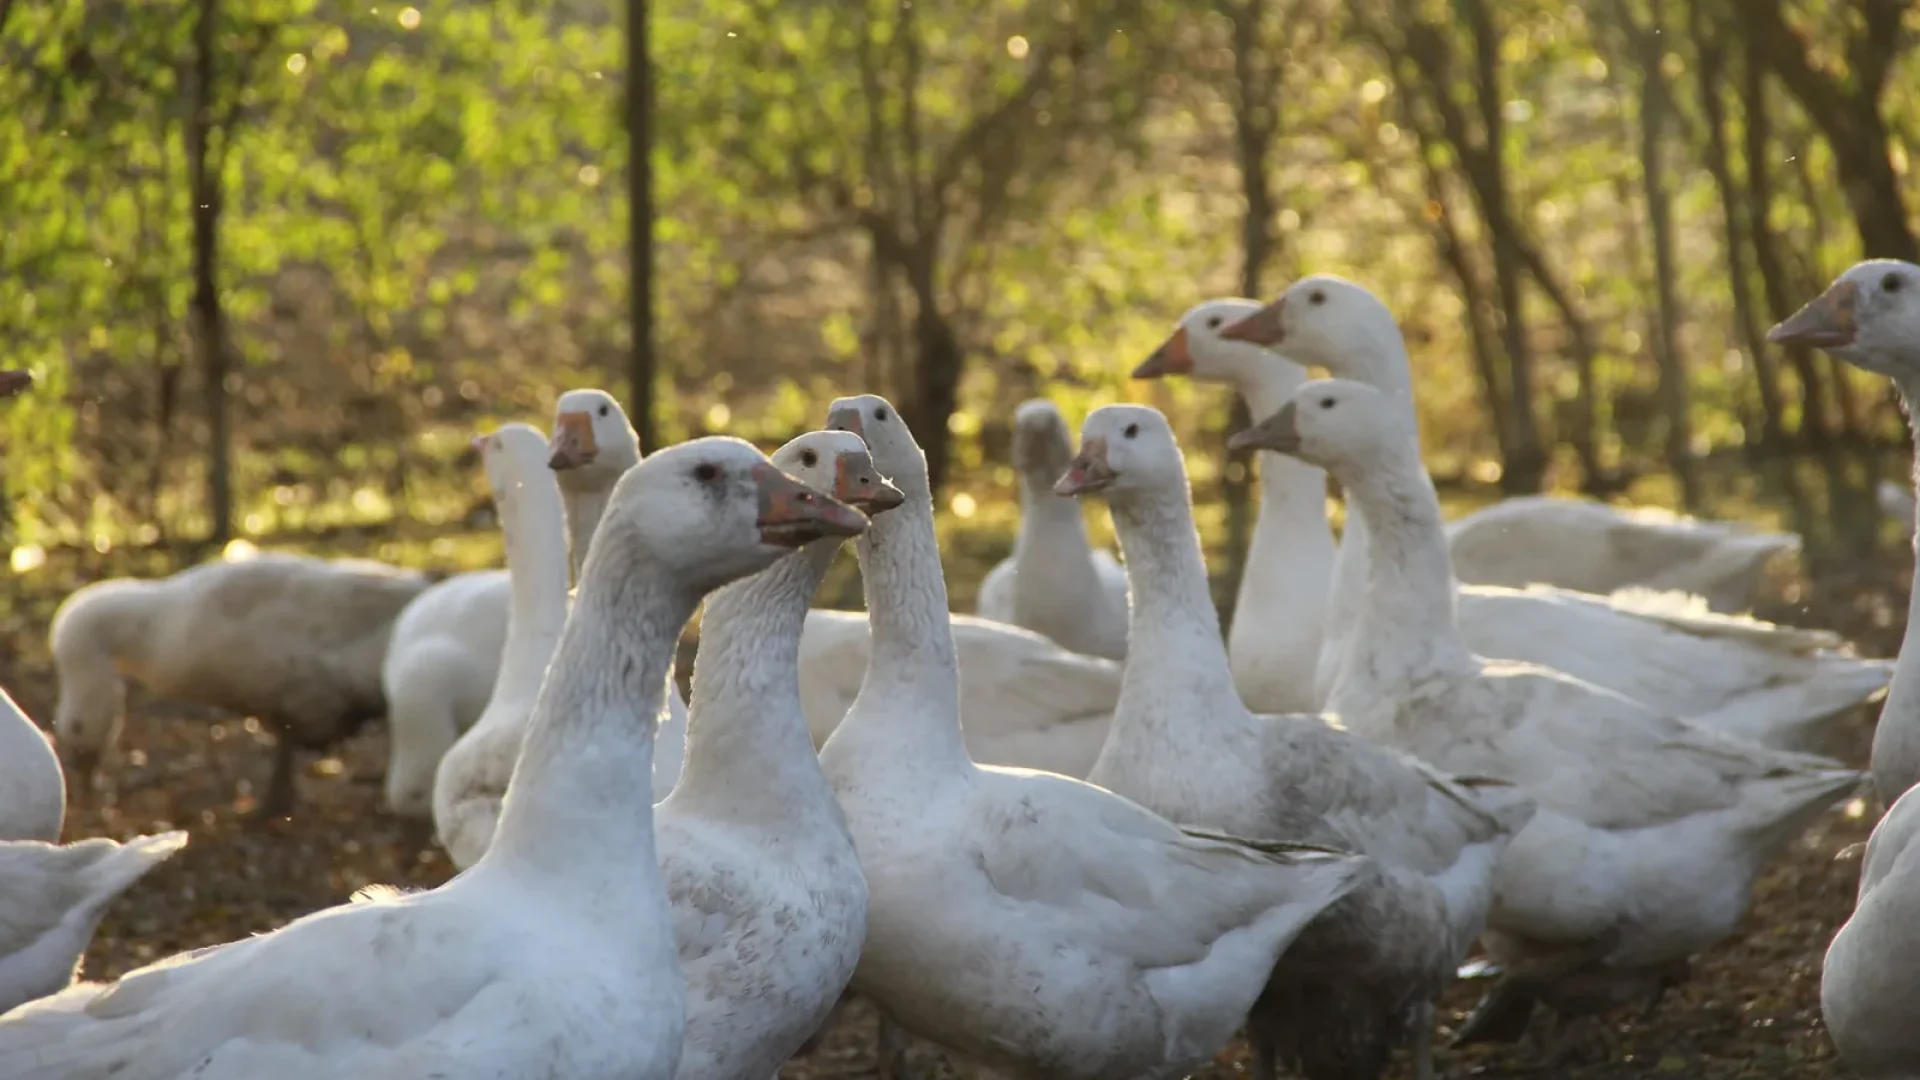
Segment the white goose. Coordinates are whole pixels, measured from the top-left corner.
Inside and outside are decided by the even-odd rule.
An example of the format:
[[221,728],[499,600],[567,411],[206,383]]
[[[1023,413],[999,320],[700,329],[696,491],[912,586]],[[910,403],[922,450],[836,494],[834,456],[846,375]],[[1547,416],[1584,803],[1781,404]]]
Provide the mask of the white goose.
[[53,748],[40,728],[21,710],[4,688],[0,686],[0,841],[27,840],[57,843],[63,827],[66,796],[63,769]]
[[1095,410],[1084,423],[1080,453],[1059,483],[1061,493],[1100,493],[1108,500],[1127,561],[1134,603],[1124,687],[1111,734],[1088,779],[1177,822],[1263,839],[1305,840],[1357,850],[1374,858],[1378,871],[1309,926],[1282,958],[1248,1024],[1256,1077],[1273,1077],[1282,1063],[1310,1080],[1372,1080],[1383,1074],[1393,1047],[1411,1034],[1416,1077],[1432,1080],[1432,1007],[1486,923],[1496,865],[1509,842],[1533,814],[1532,801],[1503,782],[1453,781],[1409,756],[1331,727],[1318,715],[1254,715],[1236,696],[1210,595],[1181,451],[1162,413],[1143,406],[1111,405]]
[[670,1080],[679,1060],[685,995],[656,848],[650,792],[633,779],[650,771],[654,720],[664,709],[665,675],[679,631],[705,593],[768,566],[817,532],[845,534],[860,528],[858,512],[816,496],[738,439],[704,439],[659,451],[617,486],[528,732],[494,843],[476,866],[437,889],[405,895],[386,890],[296,921],[277,931],[162,961],[106,986],[82,985],[0,1017],[0,1071],[14,1080],[303,1080],[350,1076],[552,1077],[558,1080]]
[[1837,933],[1825,955],[1821,983],[1821,1008],[1825,1024],[1846,1063],[1866,1080],[1911,1080],[1920,1057],[1920,1028],[1914,1024],[1914,1002],[1920,999],[1920,843],[1920,798],[1911,789],[1894,803],[1874,830],[1866,846],[1854,911]]
[[[733,1080],[771,1076],[822,1025],[853,973],[865,934],[867,889],[846,824],[819,767],[798,699],[798,641],[810,600],[837,556],[842,540],[836,536],[812,541],[796,555],[709,596],[702,622],[683,780],[657,809],[656,829],[688,995],[687,1025],[678,1080]],[[843,432],[811,432],[793,440],[771,455],[774,463],[816,489],[876,513],[898,504],[901,495],[877,474],[859,437]]]
[[1330,708],[1349,731],[1416,754],[1440,768],[1511,780],[1533,795],[1540,809],[1502,860],[1486,945],[1507,972],[1502,985],[1462,1037],[1517,1037],[1537,1001],[1564,1015],[1609,1007],[1636,993],[1661,993],[1693,954],[1731,933],[1750,900],[1751,885],[1766,859],[1862,779],[1824,759],[1771,750],[1664,715],[1636,702],[1548,668],[1480,659],[1464,643],[1453,620],[1453,591],[1437,497],[1426,475],[1405,403],[1361,383],[1327,380],[1306,383],[1278,413],[1231,440],[1233,448],[1260,447],[1298,455],[1332,471],[1369,522],[1369,576],[1353,654]]
[[521,744],[552,655],[566,623],[568,607],[566,535],[559,487],[548,465],[548,436],[528,424],[512,423],[476,440],[504,537],[510,592],[506,638],[491,696],[480,717],[441,758],[434,776],[432,806],[436,835],[456,866],[462,870],[476,863],[491,842]]
[[[1824,722],[1882,691],[1891,675],[1889,665],[1837,652],[1838,636],[1712,613],[1684,594],[1633,593],[1606,597],[1546,586],[1518,589],[1471,584],[1458,589],[1458,620],[1466,641],[1478,655],[1543,664],[1626,694],[1657,708],[1771,745],[1798,747],[1817,741]],[[1297,283],[1267,310],[1243,300],[1210,301],[1189,312],[1172,338],[1136,374],[1187,373],[1239,389],[1256,417],[1269,415],[1305,376],[1297,363],[1234,336],[1280,337],[1293,356],[1395,394],[1411,408],[1410,366],[1400,334],[1390,312],[1364,287],[1319,275]],[[1275,604],[1324,583],[1325,565],[1314,560],[1297,567],[1286,556],[1303,532],[1326,544],[1325,501],[1312,499],[1303,480],[1301,497],[1264,505],[1248,562],[1265,568],[1259,584]],[[1315,690],[1326,700],[1353,630],[1366,574],[1365,516],[1349,501],[1346,533],[1336,563]],[[1231,644],[1246,647],[1249,668],[1262,656],[1296,670],[1305,656],[1299,639],[1235,637]],[[1267,532],[1266,518],[1284,513],[1294,520]],[[1570,550],[1555,540],[1549,551]]]
[[867,936],[853,985],[909,1030],[995,1065],[1062,1079],[1183,1076],[1226,1042],[1244,1017],[1277,957],[1305,923],[1352,887],[1367,860],[1313,849],[1257,845],[1189,833],[1106,790],[1050,773],[977,766],[968,756],[960,729],[958,661],[952,644],[924,456],[887,402],[871,396],[835,401],[828,426],[864,436],[877,466],[906,494],[903,506],[878,516],[858,546],[874,632],[874,657],[858,699],[819,755],[853,834],[870,888]]
[[[1538,582],[1601,594],[1632,585],[1678,589],[1706,597],[1717,610],[1742,611],[1752,606],[1766,563],[1777,555],[1799,551],[1799,538],[1785,534],[1762,534],[1743,526],[1681,519],[1663,511],[1635,512],[1586,501],[1534,497],[1506,501],[1449,525],[1448,532],[1457,576],[1464,582],[1520,586]],[[1295,361],[1329,368],[1336,376],[1356,379],[1411,400],[1411,371],[1397,325],[1371,292],[1333,275],[1315,275],[1301,280],[1256,314],[1221,330],[1224,337],[1276,348],[1283,343]],[[1366,304],[1350,292],[1365,293]],[[1291,295],[1295,309],[1283,307]]]
[[1073,454],[1069,430],[1057,407],[1045,399],[1032,399],[1016,408],[1012,428],[1012,462],[1020,480],[1021,520],[1013,554],[992,567],[980,586],[975,612],[984,618],[1025,627],[1076,653],[1120,659],[1125,656],[1127,637],[1127,574],[1108,551],[1091,549],[1078,503],[1055,495],[1052,487]]
[[[1916,402],[1920,402],[1920,266],[1897,260],[1880,259],[1864,261],[1848,269],[1820,296],[1809,302],[1796,314],[1769,331],[1769,339],[1781,344],[1820,348],[1853,365],[1890,378],[1911,415]],[[1912,590],[1906,628],[1892,685],[1874,734],[1871,765],[1876,790],[1884,804],[1891,805],[1920,780],[1920,647],[1920,587]]]

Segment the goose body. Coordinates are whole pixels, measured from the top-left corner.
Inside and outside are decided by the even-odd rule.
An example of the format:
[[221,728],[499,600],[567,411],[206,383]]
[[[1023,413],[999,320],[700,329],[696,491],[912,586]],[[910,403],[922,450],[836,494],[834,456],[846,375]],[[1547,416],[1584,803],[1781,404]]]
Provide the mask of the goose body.
[[[1843,273],[1825,292],[1769,332],[1769,339],[1783,344],[1821,348],[1858,368],[1891,378],[1911,418],[1916,401],[1920,403],[1920,266],[1897,260],[1878,259],[1861,262]],[[1884,805],[1891,806],[1920,780],[1920,649],[1920,590],[1912,589],[1905,633],[1889,692],[1874,733],[1871,766],[1875,787]]]
[[1362,1080],[1383,1074],[1390,1051],[1407,1036],[1414,1038],[1417,1076],[1430,1077],[1431,1005],[1484,927],[1499,857],[1533,812],[1532,801],[1504,783],[1456,781],[1397,751],[1333,728],[1319,715],[1255,715],[1235,692],[1210,595],[1180,449],[1163,415],[1148,407],[1110,404],[1089,415],[1079,454],[1061,489],[1105,495],[1133,578],[1129,661],[1112,733],[1088,779],[1175,821],[1263,839],[1300,840],[1349,848],[1371,856],[1375,868],[1355,889],[1314,921],[1281,959],[1248,1025],[1257,1076],[1270,1077],[1282,1065],[1310,1079]]
[[1021,523],[1013,554],[991,569],[980,587],[976,613],[982,617],[1027,628],[1076,653],[1120,659],[1125,655],[1127,632],[1127,577],[1109,551],[1091,549],[1078,503],[1055,495],[1052,489],[1073,452],[1067,426],[1058,409],[1046,399],[1033,399],[1020,405],[1013,417],[1012,457],[1021,492]]
[[4,688],[0,686],[0,841],[35,840],[49,843],[58,842],[63,826],[66,796],[63,770],[54,750],[39,727],[19,707]]
[[274,932],[161,961],[107,986],[83,985],[0,1016],[0,1074],[19,1080],[301,1080],[352,1076],[670,1080],[678,1066],[685,1003],[647,786],[654,730],[676,635],[705,593],[773,564],[800,528],[849,534],[860,526],[856,512],[812,495],[743,442],[716,437],[662,450],[618,485],[529,727],[494,842],[476,866],[437,889],[409,894],[381,891],[300,919]]
[[1549,668],[1480,659],[1467,649],[1453,621],[1452,585],[1436,496],[1420,463],[1416,437],[1402,402],[1362,384],[1330,380],[1306,383],[1284,409],[1233,441],[1295,453],[1332,470],[1370,521],[1369,581],[1353,657],[1329,707],[1347,729],[1457,773],[1506,779],[1534,797],[1539,811],[1502,857],[1486,943],[1508,970],[1503,1003],[1523,1020],[1537,999],[1563,1011],[1577,1011],[1576,980],[1599,974],[1657,993],[1687,957],[1729,935],[1748,904],[1753,881],[1767,858],[1859,783],[1859,775],[1825,759],[1771,750],[1657,712],[1638,702]]
[[1847,1064],[1868,1080],[1909,1080],[1920,1061],[1920,1031],[1914,1024],[1914,1003],[1920,996],[1920,843],[1920,798],[1910,790],[1896,801],[1873,831],[1866,848],[1854,911],[1836,934],[1826,954],[1821,979],[1821,1008],[1826,1027]]
[[124,678],[133,678],[155,694],[188,700],[259,719],[278,737],[274,766],[262,805],[269,814],[292,809],[295,749],[327,750],[388,710],[380,673],[396,617],[429,585],[423,576],[357,560],[326,561],[280,554],[205,563],[158,581],[120,579],[94,583],[71,594],[56,613],[49,636],[61,690],[54,723],[61,751],[79,774],[90,773],[118,739],[125,705]]
[[[800,709],[797,675],[798,640],[809,601],[839,552],[840,538],[824,538],[766,570],[711,595],[703,617],[683,781],[656,809],[661,861],[674,914],[675,937],[689,992],[679,1080],[718,1080],[771,1076],[823,1024],[853,973],[866,929],[867,887],[845,822],[822,773]],[[896,493],[878,478],[857,435],[812,431],[772,454],[773,463],[816,489],[879,512]]]
[[880,398],[835,401],[828,426],[864,436],[877,466],[905,493],[905,504],[876,518],[859,551],[876,641],[873,661],[858,699],[820,754],[855,840],[870,892],[867,937],[852,985],[910,1031],[1021,1075],[1079,1078],[1177,1077],[1208,1059],[1235,1031],[1279,954],[1307,922],[1352,887],[1366,860],[1316,849],[1252,844],[1187,832],[1106,790],[1050,773],[976,766],[960,737],[958,667],[951,640],[924,460],[895,412]]
[[[1774,746],[1797,748],[1818,743],[1825,722],[1881,692],[1891,674],[1887,665],[1838,652],[1838,637],[1711,611],[1703,598],[1672,590],[1679,578],[1651,576],[1653,586],[1598,595],[1545,584],[1457,586],[1456,611],[1460,631],[1475,655],[1544,665],[1627,695],[1652,707]],[[1185,373],[1236,388],[1256,416],[1270,415],[1305,377],[1298,360],[1377,387],[1412,408],[1411,369],[1398,326],[1383,304],[1359,285],[1322,275],[1301,280],[1271,310],[1281,310],[1278,320],[1263,324],[1253,301],[1217,300],[1197,306],[1139,374]],[[1349,651],[1367,571],[1365,515],[1349,500],[1346,532],[1331,566],[1324,646],[1314,658],[1316,700],[1326,701]],[[1278,581],[1242,598],[1259,610],[1326,585],[1326,562],[1290,563],[1288,545],[1266,543],[1257,527],[1249,559]],[[1324,499],[1263,500],[1261,519],[1282,513],[1295,520],[1285,530],[1323,537],[1327,530]],[[1228,642],[1254,666],[1261,655],[1296,671],[1306,662],[1303,642],[1272,637],[1235,637]],[[1574,540],[1541,540],[1547,556],[1573,548]],[[1583,504],[1570,503],[1555,529],[1581,517]],[[1262,339],[1287,350],[1292,360],[1260,346]],[[1612,507],[1588,513],[1612,520]],[[1263,477],[1274,455],[1261,454]],[[1471,518],[1447,526],[1458,533]]]
[[174,831],[120,843],[99,837],[64,845],[27,840],[0,841],[0,944],[0,1012],[60,991],[71,983],[106,907],[132,884],[187,844],[187,833]]
[[403,817],[431,817],[435,775],[448,750],[477,722],[491,698],[506,643],[512,586],[508,570],[474,571],[453,576],[430,587],[399,616],[382,667],[382,682],[390,707],[390,742],[385,794],[387,809]]

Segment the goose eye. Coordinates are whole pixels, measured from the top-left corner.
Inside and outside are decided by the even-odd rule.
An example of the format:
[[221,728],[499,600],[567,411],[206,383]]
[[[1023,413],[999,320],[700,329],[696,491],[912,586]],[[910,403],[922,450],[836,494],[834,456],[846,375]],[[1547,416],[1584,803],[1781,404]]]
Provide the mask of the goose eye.
[[1881,286],[1884,293],[1897,293],[1903,285],[1903,279],[1896,273],[1889,273],[1882,279]]
[[1320,408],[1323,410],[1329,410],[1335,407],[1336,402],[1334,398],[1330,397],[1325,397],[1320,400]]
[[692,475],[695,480],[704,484],[710,484],[718,480],[720,476],[720,469],[712,463],[703,463],[692,469]]
[[1124,437],[1130,439],[1136,438],[1139,432],[1139,426],[1136,422],[1128,425],[1123,432]]
[[598,409],[598,415],[603,418],[610,415],[610,406],[603,403]]
[[876,409],[874,413],[874,419],[879,422],[885,422],[888,418],[889,410],[883,406]]
[[1206,324],[1209,329],[1218,329],[1223,321],[1221,316],[1216,315],[1210,317],[1206,320]]
[[1325,304],[1326,294],[1321,290],[1316,289],[1310,293],[1308,299],[1310,304],[1317,305]]
[[811,449],[802,451],[801,458],[802,465],[809,468],[816,465],[818,461],[818,455]]

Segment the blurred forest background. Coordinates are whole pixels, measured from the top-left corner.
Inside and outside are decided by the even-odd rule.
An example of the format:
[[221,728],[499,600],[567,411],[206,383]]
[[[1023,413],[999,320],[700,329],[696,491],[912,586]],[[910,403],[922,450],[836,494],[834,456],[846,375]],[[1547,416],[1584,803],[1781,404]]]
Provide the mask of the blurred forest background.
[[1801,530],[1815,558],[1844,562],[1893,534],[1873,509],[1874,484],[1903,477],[1907,431],[1888,387],[1818,354],[1769,347],[1762,333],[1862,254],[1916,258],[1910,147],[1920,135],[1920,9],[1899,0],[522,0],[0,0],[0,363],[34,372],[39,387],[1,410],[8,501],[0,532],[16,573],[145,553],[176,564],[232,539],[461,563],[487,505],[467,437],[509,418],[545,424],[560,391],[599,384],[629,400],[647,446],[722,431],[771,445],[819,423],[831,396],[872,389],[896,399],[930,453],[949,539],[984,558],[1010,546],[1017,503],[1005,457],[1011,406],[1044,393],[1070,414],[1126,397],[1167,408],[1185,437],[1210,548],[1229,578],[1250,516],[1246,467],[1219,453],[1232,406],[1225,391],[1178,381],[1129,385],[1127,374],[1190,304],[1218,295],[1270,296],[1296,275],[1327,270],[1360,279],[1390,300],[1410,337],[1430,467],[1450,499],[1549,489],[1625,498]]

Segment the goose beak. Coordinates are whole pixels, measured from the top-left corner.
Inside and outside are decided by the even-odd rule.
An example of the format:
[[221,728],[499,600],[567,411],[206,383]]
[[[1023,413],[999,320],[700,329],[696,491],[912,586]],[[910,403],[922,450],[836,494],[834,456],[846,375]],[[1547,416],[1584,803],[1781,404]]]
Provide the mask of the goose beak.
[[475,434],[470,439],[469,443],[471,450],[478,454],[484,454],[485,446],[489,437],[487,434]]
[[1179,328],[1146,359],[1132,371],[1131,377],[1137,379],[1157,378],[1169,375],[1190,373],[1195,365],[1189,349],[1187,332],[1184,326]]
[[1284,340],[1285,332],[1282,316],[1284,297],[1280,297],[1248,316],[1224,328],[1219,334],[1224,340],[1244,341],[1270,348],[1278,345]]
[[758,489],[759,514],[757,520],[763,543],[796,549],[821,537],[856,537],[867,529],[868,520],[859,510],[818,492],[769,464],[754,466],[752,474]]
[[1275,413],[1259,423],[1230,437],[1227,444],[1230,451],[1239,451],[1249,449],[1263,449],[1285,454],[1297,453],[1301,445],[1296,419],[1297,413],[1294,403],[1290,401]]
[[877,514],[901,505],[905,498],[904,494],[878,473],[868,454],[848,451],[837,458],[833,497],[858,508],[870,515]]
[[864,439],[863,419],[857,405],[843,405],[830,409],[827,426],[828,430],[843,430],[859,435]]
[[1849,280],[1837,282],[1790,317],[1769,330],[1766,338],[1773,343],[1789,346],[1817,348],[1833,348],[1851,345],[1856,337],[1855,305],[1858,291],[1857,283]]
[[549,445],[550,452],[549,467],[557,472],[592,464],[597,455],[597,445],[593,432],[591,416],[587,412],[571,411],[558,414]]
[[23,370],[0,370],[0,400],[23,392],[32,386],[33,380],[31,373]]
[[1117,475],[1108,462],[1106,440],[1102,436],[1083,440],[1080,451],[1054,486],[1055,494],[1063,496],[1074,496],[1101,490],[1113,482]]

